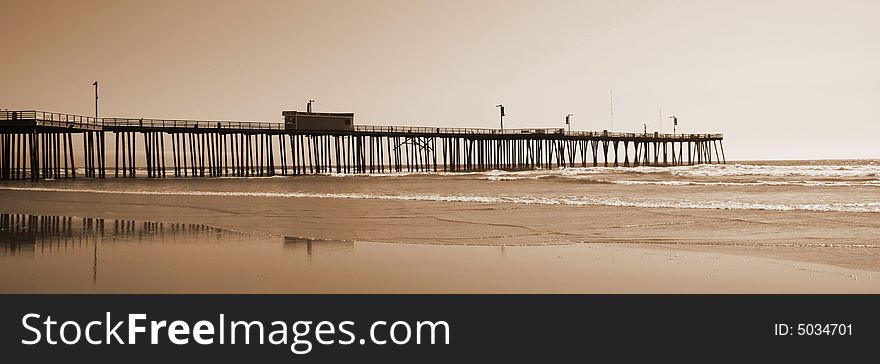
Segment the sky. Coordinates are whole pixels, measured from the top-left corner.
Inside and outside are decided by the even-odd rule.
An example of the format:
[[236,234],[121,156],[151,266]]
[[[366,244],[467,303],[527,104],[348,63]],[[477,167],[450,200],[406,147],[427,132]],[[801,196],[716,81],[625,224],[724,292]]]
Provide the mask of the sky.
[[304,110],[307,100],[315,99],[315,111],[355,112],[357,124],[498,127],[498,103],[506,106],[506,128],[563,127],[565,114],[572,113],[572,129],[630,131],[673,131],[669,116],[678,116],[680,133],[723,133],[728,160],[769,159],[880,158],[880,1],[556,1],[450,0],[366,1],[89,1],[0,0],[0,108],[44,110],[94,115],[94,80],[100,83],[100,116],[190,119],[281,121],[281,110]]

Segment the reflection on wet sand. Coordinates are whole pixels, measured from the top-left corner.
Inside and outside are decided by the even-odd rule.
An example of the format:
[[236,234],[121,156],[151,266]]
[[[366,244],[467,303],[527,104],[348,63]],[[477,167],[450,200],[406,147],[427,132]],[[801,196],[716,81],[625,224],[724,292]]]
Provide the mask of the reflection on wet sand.
[[656,248],[631,247],[618,244],[581,244],[538,246],[479,246],[383,243],[239,233],[206,225],[103,219],[83,217],[0,214],[0,293],[34,292],[39,293],[67,292],[234,293],[256,292],[267,293],[366,293],[595,292],[880,292],[880,280],[872,278],[874,273],[806,263],[789,262]]
[[304,252],[310,258],[315,254],[349,254],[354,252],[355,241],[324,239],[314,239],[299,237],[292,237],[284,236],[282,247],[287,252],[299,253]]
[[0,213],[0,244],[3,257],[66,254],[80,255],[91,252],[92,285],[97,285],[99,264],[98,257],[99,246],[105,243],[127,242],[163,241],[171,238],[184,239],[191,242],[206,241],[211,237],[218,238],[222,236],[241,235],[235,232],[201,224],[186,224],[125,220],[108,220],[101,218],[62,216],[52,216],[6,213]]
[[188,236],[193,237],[217,234],[231,234],[235,232],[206,225],[192,224],[179,224],[156,222],[125,220],[108,220],[97,218],[65,216],[49,216],[1,213],[0,218],[0,242],[6,254],[15,254],[19,252],[52,252],[60,249],[75,248],[93,244],[98,241],[109,240],[127,240],[142,241],[146,239],[162,239],[168,234],[176,236]]
[[[109,243],[125,241],[136,242],[158,242],[170,239],[184,239],[190,242],[202,242],[222,239],[239,238],[249,235],[233,231],[202,224],[186,224],[125,220],[107,220],[100,218],[61,216],[52,216],[0,213],[0,245],[4,256],[10,255],[63,253],[75,249],[79,250],[96,248],[101,243]],[[282,247],[285,252],[303,253],[307,256],[326,253],[352,253],[354,248],[355,241],[284,236],[282,240]]]
[[3,255],[60,253],[70,249],[90,248],[102,242],[160,240],[170,237],[183,238],[194,238],[221,235],[240,234],[232,231],[201,224],[185,224],[124,220],[107,220],[100,218],[61,216],[50,216],[0,213],[0,244],[3,248]]

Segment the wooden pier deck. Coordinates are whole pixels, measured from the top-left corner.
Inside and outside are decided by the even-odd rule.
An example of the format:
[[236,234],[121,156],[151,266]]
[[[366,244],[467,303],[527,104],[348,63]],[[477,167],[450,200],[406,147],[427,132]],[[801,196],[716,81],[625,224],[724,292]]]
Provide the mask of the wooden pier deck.
[[108,173],[120,178],[147,177],[238,177],[335,173],[460,172],[599,166],[671,166],[726,162],[721,134],[678,134],[577,131],[568,132],[561,128],[519,129],[455,128],[430,127],[355,125],[352,130],[299,130],[287,128],[283,122],[179,120],[136,118],[99,118],[33,110],[0,112],[0,180],[33,180],[82,177],[105,178]]

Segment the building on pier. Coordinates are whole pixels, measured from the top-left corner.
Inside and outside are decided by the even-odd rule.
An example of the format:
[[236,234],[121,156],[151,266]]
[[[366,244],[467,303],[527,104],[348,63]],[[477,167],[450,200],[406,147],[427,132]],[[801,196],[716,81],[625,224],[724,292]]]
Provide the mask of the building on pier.
[[282,114],[284,121],[286,130],[324,131],[354,131],[354,113],[323,113],[292,111],[283,111]]

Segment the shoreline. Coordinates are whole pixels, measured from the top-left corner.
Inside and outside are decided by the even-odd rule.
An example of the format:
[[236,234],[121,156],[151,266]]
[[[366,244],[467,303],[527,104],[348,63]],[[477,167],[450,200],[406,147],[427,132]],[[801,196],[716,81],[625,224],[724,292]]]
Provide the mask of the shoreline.
[[[95,194],[75,192],[0,190],[0,200],[7,201],[2,211],[28,214],[78,216],[176,223],[206,224],[230,230],[253,234],[398,243],[430,243],[435,244],[505,246],[587,243],[649,244],[675,247],[679,250],[712,251],[834,265],[855,269],[880,271],[880,242],[862,239],[876,229],[876,215],[865,213],[838,213],[757,211],[697,210],[591,206],[586,207],[453,202],[318,199],[294,197],[279,199],[265,197],[151,196],[147,197],[107,193]],[[791,247],[812,254],[790,254]],[[806,225],[801,221],[809,219],[823,224]]]
[[[206,225],[263,238],[271,244],[256,244],[239,251],[237,255],[263,254],[230,273],[206,262],[200,267],[215,274],[234,274],[226,279],[206,278],[190,286],[184,282],[170,288],[154,282],[138,288],[133,292],[281,292],[376,293],[578,293],[880,293],[880,247],[819,246],[824,239],[800,239],[790,237],[815,233],[795,223],[799,218],[791,213],[757,212],[748,215],[721,211],[677,211],[637,208],[538,206],[407,201],[343,201],[304,198],[274,199],[250,197],[210,198],[206,197],[130,199],[110,194],[0,191],[4,203],[1,212]],[[329,262],[316,265],[310,254],[305,268],[285,266],[275,260],[290,259],[289,253],[278,254],[278,239],[285,236],[348,241],[356,253],[328,255]],[[355,285],[342,281],[324,281],[324,287],[301,281],[292,286],[285,269],[317,269],[323,276],[360,277]],[[787,228],[773,232],[786,237],[725,239],[726,234],[770,221],[778,222]],[[217,263],[233,259],[212,248],[183,245],[170,250],[187,250],[181,256],[216,256]],[[126,292],[126,284],[56,289],[42,287],[51,292]],[[168,270],[180,269],[181,258],[162,255],[167,253],[137,250],[117,257],[156,255],[156,260],[171,259]],[[738,223],[726,231],[715,231],[702,223],[714,219],[730,219]],[[623,216],[645,224],[623,225],[616,216]],[[27,287],[10,287],[8,282],[2,291],[29,291]],[[278,271],[265,274],[261,262]],[[238,282],[225,289],[221,284],[225,281]],[[27,274],[29,268],[21,266],[18,274]],[[119,280],[126,276],[124,268],[119,268]],[[223,206],[243,206],[240,211]],[[251,283],[252,276],[264,277]],[[309,270],[297,274],[315,275]],[[264,279],[269,274],[279,278]]]

